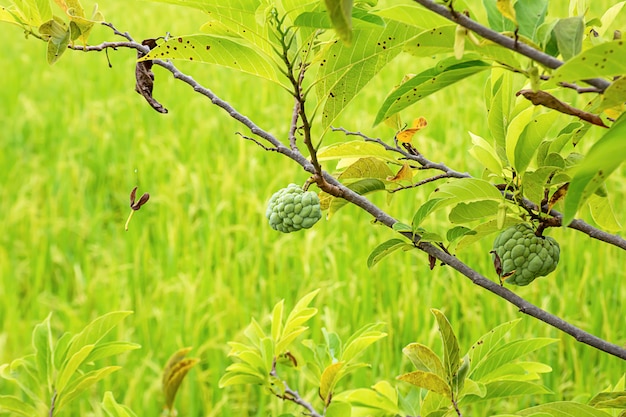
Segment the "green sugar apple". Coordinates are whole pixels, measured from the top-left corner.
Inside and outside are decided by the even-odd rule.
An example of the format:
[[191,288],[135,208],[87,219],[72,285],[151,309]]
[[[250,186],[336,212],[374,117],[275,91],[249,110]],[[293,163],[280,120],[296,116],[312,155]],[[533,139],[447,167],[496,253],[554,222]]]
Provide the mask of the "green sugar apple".
[[496,237],[493,247],[493,252],[500,258],[501,275],[507,282],[521,286],[527,285],[538,277],[547,275],[556,269],[559,260],[560,250],[558,242],[550,237],[536,236],[534,230],[529,223],[520,223],[506,229]]
[[305,191],[296,184],[291,184],[273,194],[270,199],[266,211],[266,215],[272,228],[284,233],[288,233],[312,227],[322,216],[319,199],[316,193],[311,191]]

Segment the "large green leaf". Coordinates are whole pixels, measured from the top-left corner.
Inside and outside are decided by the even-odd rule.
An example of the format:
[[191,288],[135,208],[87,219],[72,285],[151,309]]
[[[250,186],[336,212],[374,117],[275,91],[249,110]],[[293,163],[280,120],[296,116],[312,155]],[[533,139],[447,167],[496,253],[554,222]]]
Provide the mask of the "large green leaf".
[[626,154],[626,142],[624,138],[626,135],[626,116],[622,115],[605,134],[603,137],[594,144],[587,154],[584,160],[577,168],[574,176],[570,184],[564,205],[563,224],[568,225],[574,217],[579,208],[586,200],[623,161]]
[[581,16],[576,16],[558,20],[553,30],[561,56],[565,62],[581,52],[583,37],[585,29],[584,18]]
[[502,344],[503,337],[522,320],[521,319],[517,319],[499,325],[482,336],[473,344],[469,351],[470,358],[472,365],[469,376],[471,376],[476,369],[480,367],[490,354],[496,351]]
[[[466,404],[499,398],[508,398],[516,396],[527,396],[553,394],[550,390],[539,384],[528,381],[495,381],[485,384],[486,390],[486,394],[484,397],[474,396],[473,395],[464,397],[463,402]],[[569,417],[575,417],[573,415]]]
[[491,200],[500,202],[503,198],[499,190],[494,185],[487,181],[475,178],[462,178],[453,180],[440,186],[436,191],[432,193],[431,198],[441,198],[442,200],[439,204],[438,208],[440,207],[458,203],[467,203],[476,201]]
[[473,379],[477,381],[486,382],[490,382],[489,374],[500,367],[517,359],[524,355],[546,346],[557,342],[557,339],[543,338],[527,339],[517,340],[506,344],[500,347],[495,351],[491,352],[488,356],[482,358],[482,361],[478,364],[474,362],[475,367],[471,373]]
[[143,57],[140,61],[159,59],[184,60],[196,62],[215,64],[255,75],[278,83],[278,78],[274,65],[252,47],[234,39],[209,35],[199,34],[197,35],[179,36],[170,39],[160,44]]
[[606,42],[586,50],[572,58],[554,72],[550,83],[569,82],[599,77],[611,77],[626,74],[626,60],[621,58],[626,54],[626,41],[620,40],[615,41]]
[[59,374],[56,380],[55,388],[60,395],[64,393],[65,388],[80,366],[91,352],[95,345],[83,345],[78,351],[69,357],[59,370]]
[[449,220],[453,223],[467,223],[473,221],[482,219],[486,217],[493,216],[497,214],[499,207],[501,203],[493,200],[484,200],[482,201],[475,201],[467,203],[460,203],[453,207],[449,215]]
[[374,124],[377,124],[390,117],[407,107],[421,100],[431,94],[472,75],[476,74],[486,69],[490,68],[490,65],[473,56],[457,60],[454,58],[444,60],[434,67],[424,71],[408,80],[402,84],[387,97],[381,106],[376,116]]
[[385,27],[374,26],[369,29],[354,30],[352,44],[348,46],[341,42],[333,43],[316,59],[322,62],[318,76],[316,91],[319,102],[324,104],[322,112],[322,124],[324,128],[328,127],[348,104],[354,99],[357,94],[381,69],[401,52],[406,41],[420,33],[417,29],[402,23],[389,21]]
[[515,2],[514,9],[515,9],[517,22],[519,26],[519,34],[537,42],[537,33],[538,29],[544,22],[548,6],[548,0],[526,0]]

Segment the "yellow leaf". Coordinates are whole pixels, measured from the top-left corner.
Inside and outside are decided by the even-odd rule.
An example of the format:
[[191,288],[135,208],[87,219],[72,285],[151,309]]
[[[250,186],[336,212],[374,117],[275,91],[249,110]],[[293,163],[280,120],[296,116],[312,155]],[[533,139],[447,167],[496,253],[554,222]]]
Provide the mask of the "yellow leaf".
[[396,136],[397,140],[402,143],[411,143],[412,138],[417,131],[421,130],[427,126],[427,120],[423,117],[419,117],[413,121],[412,127],[399,132]]
[[392,177],[385,178],[389,181],[400,181],[405,180],[412,181],[413,176],[413,172],[409,164],[405,163],[400,169],[396,175]]
[[513,5],[513,0],[497,0],[496,6],[502,15],[513,22],[517,25],[516,16],[515,11]]

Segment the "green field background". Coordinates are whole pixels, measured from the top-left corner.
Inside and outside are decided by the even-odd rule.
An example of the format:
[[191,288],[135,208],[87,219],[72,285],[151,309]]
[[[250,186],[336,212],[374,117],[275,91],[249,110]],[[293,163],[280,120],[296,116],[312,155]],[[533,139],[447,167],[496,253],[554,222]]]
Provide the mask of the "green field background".
[[[463,352],[484,333],[503,322],[524,316],[510,338],[553,337],[560,341],[527,358],[548,363],[554,370],[542,378],[554,395],[498,401],[477,408],[485,415],[558,399],[585,400],[625,374],[624,361],[599,352],[523,314],[447,267],[429,270],[427,257],[419,252],[397,253],[370,270],[365,261],[375,245],[394,236],[390,230],[372,224],[370,216],[350,206],[305,232],[286,235],[270,230],[264,215],[269,195],[291,182],[303,184],[308,176],[295,164],[236,136],[246,131],[221,110],[158,67],[154,96],[170,110],[168,115],[157,114],[134,90],[134,51],[121,49],[106,54],[70,51],[53,67],[46,63],[44,43],[24,36],[18,28],[3,24],[0,63],[0,364],[32,352],[30,330],[51,312],[55,335],[78,331],[96,316],[115,310],[135,311],[116,331],[114,336],[143,346],[113,361],[124,367],[81,397],[65,415],[103,416],[97,405],[106,389],[141,416],[158,416],[163,407],[160,372],[169,355],[187,345],[201,362],[182,384],[176,403],[180,416],[277,415],[300,410],[249,386],[220,389],[217,382],[230,362],[227,341],[242,340],[242,331],[253,317],[266,325],[272,306],[283,298],[289,308],[305,293],[322,288],[313,305],[319,309],[307,337],[322,341],[322,327],[346,337],[366,323],[385,322],[388,336],[363,353],[362,359],[373,365],[339,384],[337,390],[367,386],[411,370],[400,349],[415,341],[442,350],[430,308],[442,309],[456,329]],[[514,291],[531,302],[596,335],[620,345],[626,344],[624,268],[626,253],[575,231],[566,229],[549,231],[561,243],[562,259],[556,273]],[[408,109],[403,117],[425,116],[430,124],[414,141],[428,158],[480,177],[480,166],[466,154],[471,143],[468,131],[488,137],[482,93],[486,75],[467,80]],[[293,100],[276,86],[257,79],[208,65],[181,63],[179,67],[269,131],[284,139],[289,128]],[[99,5],[108,20],[137,39],[196,32],[206,17],[195,11],[146,2],[109,1]],[[335,125],[390,140],[394,132],[385,126],[371,127],[379,104],[404,74],[421,72],[424,62],[410,59],[386,69],[349,107]],[[371,197],[393,216],[407,223],[435,185],[397,195],[389,203],[384,195]],[[489,239],[458,254],[470,266],[494,279]],[[609,187],[619,220],[626,225],[623,171],[610,178]],[[134,215],[128,233],[123,226],[129,213],[128,194],[135,185],[151,195],[150,202]],[[95,28],[91,42],[114,39],[108,28]],[[432,229],[445,231],[444,213],[429,221]],[[315,402],[315,389],[303,383],[297,388]],[[0,380],[0,393],[15,393],[14,387]],[[327,134],[325,144],[344,139],[339,133]]]

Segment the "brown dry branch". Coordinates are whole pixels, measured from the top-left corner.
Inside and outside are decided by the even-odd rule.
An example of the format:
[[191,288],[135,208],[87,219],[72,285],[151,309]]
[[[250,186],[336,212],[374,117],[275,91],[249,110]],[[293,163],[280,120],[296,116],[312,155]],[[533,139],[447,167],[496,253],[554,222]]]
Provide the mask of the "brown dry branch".
[[[221,108],[230,116],[249,129],[251,133],[272,145],[275,150],[299,164],[305,171],[310,173],[322,190],[334,196],[343,198],[372,215],[377,222],[391,228],[398,221],[369,200],[340,183],[336,178],[327,172],[322,171],[298,151],[286,146],[272,134],[255,124],[251,119],[237,111],[233,106],[220,98],[207,88],[201,85],[190,76],[183,73],[170,62],[155,59],[152,64],[160,66],[170,72],[174,78],[190,86],[197,93],[206,97],[215,105]],[[626,360],[626,349],[595,336],[544,310],[523,299],[513,292],[489,279],[470,267],[454,256],[427,242],[420,242],[420,236],[412,233],[402,233],[405,237],[413,242],[417,248],[456,270],[476,284],[519,308],[520,312],[531,316],[570,335],[579,341],[604,352]],[[444,165],[430,162],[421,155],[411,155],[399,149],[409,160],[413,158],[425,167],[444,171],[455,172]],[[572,224],[577,224],[593,237],[600,236],[604,233],[587,225],[583,226],[576,219]],[[112,47],[110,42],[94,46],[73,48],[88,51],[100,51]],[[147,47],[135,42],[129,42],[125,47],[146,51]],[[604,240],[610,243],[615,242],[615,236]],[[320,416],[313,410],[308,410],[315,416]],[[462,177],[470,174],[457,173]],[[122,47],[118,43],[114,47]]]

